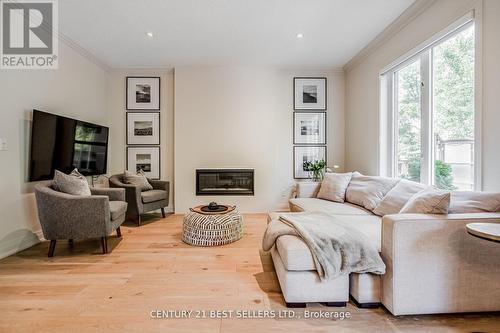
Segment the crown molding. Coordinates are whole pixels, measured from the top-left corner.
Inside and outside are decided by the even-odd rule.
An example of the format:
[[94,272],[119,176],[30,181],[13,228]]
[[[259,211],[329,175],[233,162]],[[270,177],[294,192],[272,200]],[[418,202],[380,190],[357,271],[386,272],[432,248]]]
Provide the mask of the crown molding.
[[398,33],[412,21],[437,1],[435,0],[417,0],[411,5],[379,34],[359,52],[345,64],[343,68],[345,72],[348,72],[358,65],[374,51]]
[[309,67],[310,66],[285,66],[283,67],[277,67],[278,70],[286,71],[293,71],[314,72],[323,72],[339,74],[344,74],[344,70],[343,67],[335,66],[316,66],[318,67],[313,66]]
[[90,52],[86,49],[81,46],[63,33],[59,31],[58,36],[59,40],[82,56],[102,69],[108,73],[112,70],[112,67]]

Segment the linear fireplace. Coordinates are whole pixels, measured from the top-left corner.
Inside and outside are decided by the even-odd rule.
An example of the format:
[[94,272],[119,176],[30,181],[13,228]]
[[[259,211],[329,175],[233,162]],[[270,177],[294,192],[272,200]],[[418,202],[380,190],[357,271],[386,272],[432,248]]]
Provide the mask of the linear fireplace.
[[254,195],[254,169],[196,169],[196,195]]

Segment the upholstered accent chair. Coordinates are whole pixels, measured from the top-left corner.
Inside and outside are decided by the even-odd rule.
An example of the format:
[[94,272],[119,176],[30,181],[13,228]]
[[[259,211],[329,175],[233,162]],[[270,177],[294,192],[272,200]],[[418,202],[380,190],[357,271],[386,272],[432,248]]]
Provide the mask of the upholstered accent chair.
[[116,230],[117,236],[121,237],[120,225],[125,221],[127,206],[125,199],[125,191],[121,189],[101,188],[90,188],[92,196],[79,196],[68,194],[54,190],[51,183],[39,184],[34,187],[39,219],[42,227],[44,238],[50,241],[48,256],[53,257],[56,241],[62,239],[68,239],[71,246],[74,239],[100,238],[103,254],[107,253],[107,236]]
[[155,210],[160,209],[164,218],[165,216],[165,212],[164,207],[167,207],[169,202],[169,181],[147,179],[153,188],[153,190],[146,191],[142,191],[138,186],[124,183],[123,180],[123,174],[117,174],[110,177],[109,181],[110,187],[117,188],[124,188],[126,192],[126,200],[128,204],[127,213],[127,220],[134,220],[139,226],[141,223],[141,214],[143,214]]

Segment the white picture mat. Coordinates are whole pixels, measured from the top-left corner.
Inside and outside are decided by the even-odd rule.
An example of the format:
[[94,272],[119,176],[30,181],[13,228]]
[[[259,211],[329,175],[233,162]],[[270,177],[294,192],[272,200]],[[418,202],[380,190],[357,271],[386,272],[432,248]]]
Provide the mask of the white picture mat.
[[311,162],[324,159],[326,163],[326,146],[314,147],[294,146],[294,178],[303,179],[310,178],[309,172],[303,170],[304,156],[309,156],[308,160]]
[[[326,110],[326,78],[295,78],[294,83],[294,109],[299,110]],[[311,85],[317,87],[317,103],[303,103],[303,94],[304,86],[309,86]]]
[[[127,110],[160,110],[160,78],[158,77],[151,78],[143,77],[127,77]],[[151,95],[151,103],[136,103],[136,84],[147,84],[151,86],[150,97]]]
[[[316,112],[306,113],[294,112],[294,144],[326,144],[326,113],[322,112]],[[303,126],[308,124],[306,122],[317,122],[318,126],[318,133],[303,134]]]
[[[130,111],[127,115],[127,144],[134,145],[160,145],[160,113],[130,113]],[[141,136],[135,135],[135,122],[140,121],[152,121],[153,135],[151,136]]]
[[160,178],[160,147],[127,147],[127,170],[134,173],[137,171],[136,167],[138,162],[137,155],[140,154],[149,154],[151,158],[150,161],[151,167],[151,171],[145,173],[148,178],[156,179]]

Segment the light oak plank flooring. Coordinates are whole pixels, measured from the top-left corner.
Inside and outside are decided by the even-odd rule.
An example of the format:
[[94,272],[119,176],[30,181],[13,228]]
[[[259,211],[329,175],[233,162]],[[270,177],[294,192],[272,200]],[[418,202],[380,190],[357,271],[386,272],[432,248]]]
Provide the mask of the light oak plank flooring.
[[[108,242],[109,254],[102,256],[99,240],[76,241],[72,248],[64,241],[58,241],[53,259],[47,257],[48,241],[0,261],[0,332],[251,332],[500,332],[500,317],[499,313],[393,317],[386,309],[359,309],[350,303],[346,308],[330,308],[317,304],[310,304],[307,309],[314,311],[349,311],[352,318],[343,320],[321,319],[237,319],[233,318],[199,319],[150,319],[151,310],[286,310],[270,256],[259,251],[266,224],[265,214],[245,215],[245,232],[242,240],[226,246],[206,248],[192,247],[181,242],[182,215],[171,215],[164,219],[151,213],[140,227],[128,224],[122,227],[122,239],[111,236]],[[295,310],[297,316],[303,315],[303,310]]]

